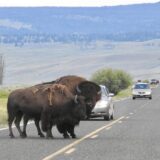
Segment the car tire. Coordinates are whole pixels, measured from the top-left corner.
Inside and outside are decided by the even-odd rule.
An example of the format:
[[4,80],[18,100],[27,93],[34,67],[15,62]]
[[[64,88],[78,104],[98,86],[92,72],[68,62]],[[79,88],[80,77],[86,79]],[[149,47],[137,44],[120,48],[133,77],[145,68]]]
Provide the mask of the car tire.
[[131,98],[134,100],[137,98],[133,97]]
[[152,98],[152,96],[148,98],[151,100]]
[[109,121],[111,118],[111,116],[107,114],[107,115],[104,116],[104,120]]
[[110,121],[111,120],[113,115],[113,111],[110,110],[113,108],[110,107],[107,111],[106,115],[104,116],[104,120]]
[[113,104],[113,109],[111,117],[111,120],[115,119],[114,118],[114,106]]

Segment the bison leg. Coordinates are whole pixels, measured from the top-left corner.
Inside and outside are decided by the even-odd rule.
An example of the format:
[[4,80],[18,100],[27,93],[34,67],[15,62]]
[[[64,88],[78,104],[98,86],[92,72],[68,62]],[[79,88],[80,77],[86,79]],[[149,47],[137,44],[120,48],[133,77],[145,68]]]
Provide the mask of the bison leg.
[[45,137],[43,133],[42,134],[39,124],[40,119],[39,121],[39,119],[35,119],[35,123],[38,133],[39,136],[41,137]]
[[51,114],[49,109],[45,109],[42,113],[41,115],[41,119],[42,129],[45,133],[46,131],[46,138],[53,138],[52,132],[52,128],[53,124],[51,122]]
[[12,125],[14,118],[14,116],[13,115],[9,115],[8,120],[9,131],[9,135],[11,138],[15,138],[14,137],[12,130]]
[[24,115],[23,120],[23,130],[21,138],[22,137],[23,138],[27,137],[26,130],[27,125],[29,118],[27,115]]
[[64,123],[59,123],[61,124],[57,124],[57,128],[60,133],[62,133],[64,138],[70,138],[67,132],[66,124]]
[[16,116],[15,122],[14,122],[17,129],[21,137],[22,137],[22,132],[20,126],[20,122],[22,118],[23,114],[20,112],[18,112]]
[[68,123],[67,129],[70,134],[70,135],[72,138],[76,138],[76,133],[75,135],[74,130],[75,126],[73,125],[69,125]]
[[52,130],[50,129],[48,129],[46,133],[46,137],[47,139],[52,138],[54,138],[52,134]]

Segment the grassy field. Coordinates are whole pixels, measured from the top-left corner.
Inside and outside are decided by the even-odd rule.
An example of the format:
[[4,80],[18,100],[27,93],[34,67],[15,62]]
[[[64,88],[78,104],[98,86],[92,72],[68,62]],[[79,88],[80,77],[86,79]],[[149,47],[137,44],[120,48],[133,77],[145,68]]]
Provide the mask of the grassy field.
[[55,80],[59,77],[66,75],[71,75],[73,74],[82,76],[88,78],[90,78],[93,73],[99,69],[108,68],[121,69],[131,74],[136,80],[141,79],[145,79],[160,78],[160,58],[159,54],[160,46],[160,40],[151,40],[153,41],[135,42],[122,42],[100,41],[92,42],[88,44],[84,43],[60,43],[38,44],[33,44],[25,45],[22,47],[16,47],[12,45],[0,45],[0,51],[4,54],[5,62],[5,70],[4,83],[6,86],[11,85],[19,85],[30,84],[30,85],[47,81]]
[[7,122],[7,106],[6,108],[7,104],[7,98],[10,91],[8,90],[1,90],[0,93],[0,125],[5,125]]
[[120,91],[117,95],[113,97],[113,100],[118,100],[131,96],[132,92],[131,91],[131,87],[130,85],[127,89]]

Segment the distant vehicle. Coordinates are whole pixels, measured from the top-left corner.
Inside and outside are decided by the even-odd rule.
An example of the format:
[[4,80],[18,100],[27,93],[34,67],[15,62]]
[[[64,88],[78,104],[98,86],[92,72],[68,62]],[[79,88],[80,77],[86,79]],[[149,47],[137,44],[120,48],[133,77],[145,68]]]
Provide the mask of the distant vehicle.
[[152,99],[152,91],[150,87],[149,83],[137,83],[133,86],[132,91],[132,97],[133,99],[140,98],[147,98]]
[[96,104],[90,116],[90,118],[100,117],[104,117],[104,120],[112,120],[114,117],[114,105],[112,99],[112,98],[114,95],[113,93],[109,93],[109,92],[108,88],[102,85],[100,85],[102,94],[101,97],[101,98]]
[[159,80],[155,79],[151,79],[150,84],[159,84]]
[[143,82],[141,80],[137,80],[137,82]]

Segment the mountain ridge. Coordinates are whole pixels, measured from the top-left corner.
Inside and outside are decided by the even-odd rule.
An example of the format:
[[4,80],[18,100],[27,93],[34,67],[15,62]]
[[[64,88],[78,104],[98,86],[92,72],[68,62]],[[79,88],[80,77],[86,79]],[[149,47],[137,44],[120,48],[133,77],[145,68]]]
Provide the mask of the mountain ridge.
[[[0,43],[7,43],[19,39],[25,43],[24,41],[32,41],[30,39],[34,39],[33,41],[41,41],[36,37],[41,37],[42,41],[72,41],[77,40],[79,41],[84,40],[88,41],[93,40],[101,40],[126,41],[140,41],[160,38],[160,2],[151,4],[151,3],[128,5],[111,6],[95,7],[0,7]],[[26,40],[26,36],[31,37]]]

